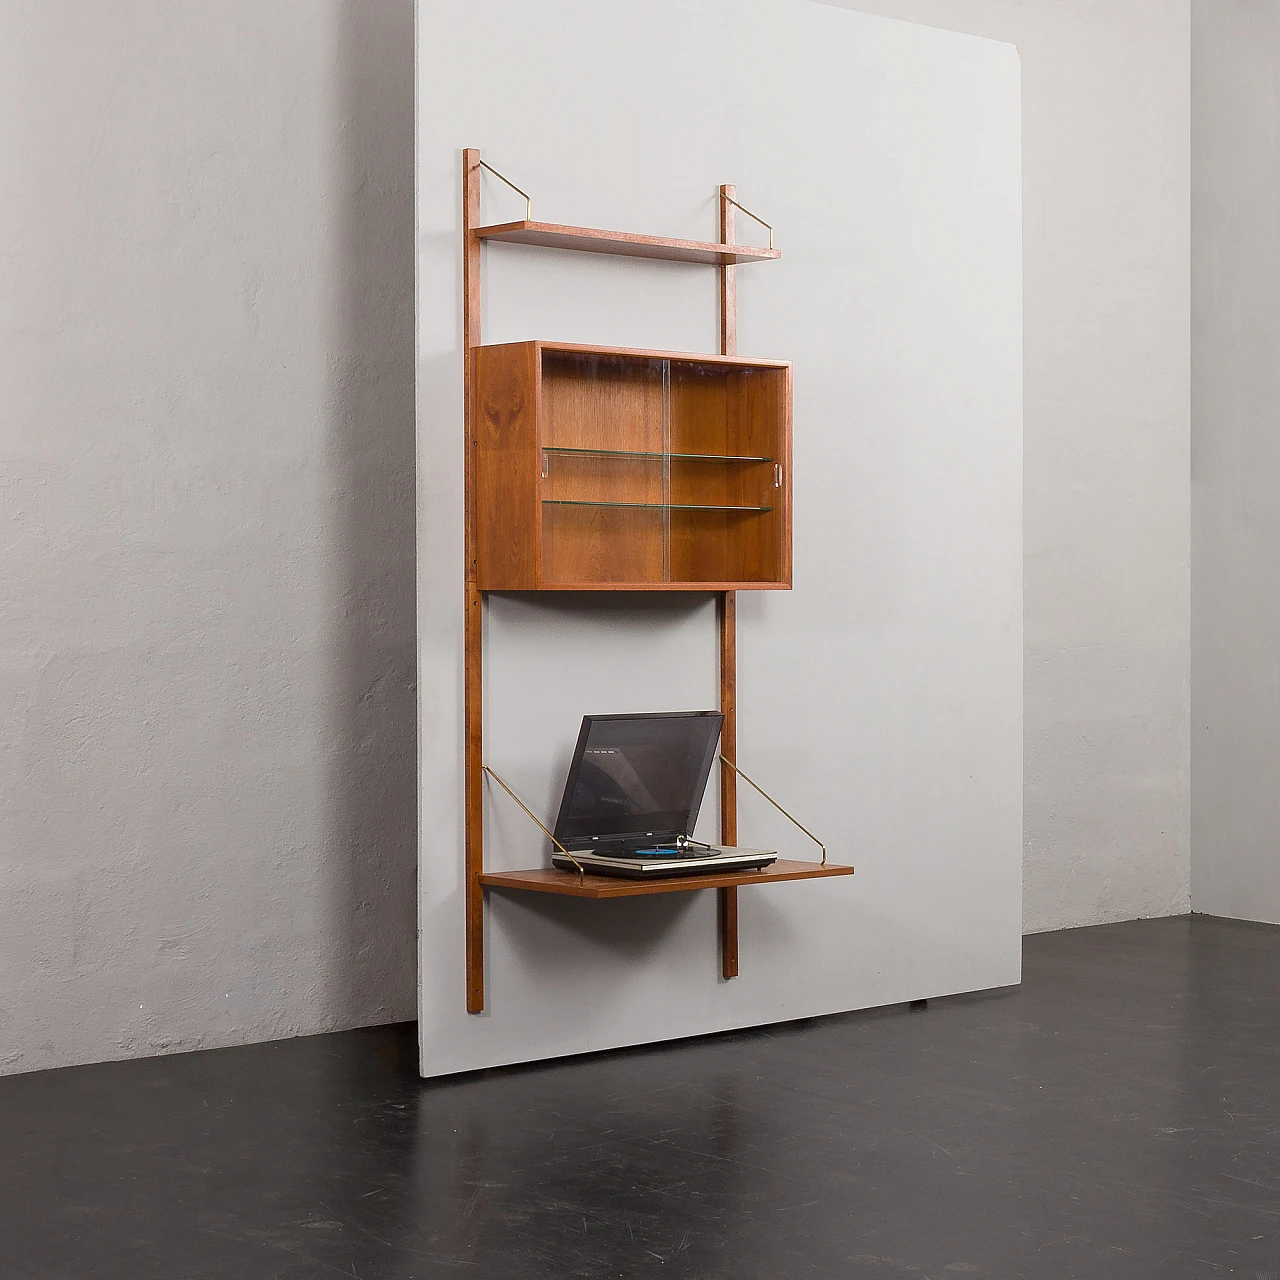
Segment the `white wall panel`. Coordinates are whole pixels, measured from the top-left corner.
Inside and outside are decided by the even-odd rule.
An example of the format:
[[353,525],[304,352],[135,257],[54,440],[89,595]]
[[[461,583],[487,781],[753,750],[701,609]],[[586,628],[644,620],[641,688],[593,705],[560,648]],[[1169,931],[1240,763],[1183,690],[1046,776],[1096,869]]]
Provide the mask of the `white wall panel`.
[[[418,41],[418,351],[421,1033],[423,1074],[436,1074],[1011,983],[1019,979],[1022,790],[1020,65],[1013,47],[803,3],[651,0],[625,5],[556,0],[536,6],[445,0],[420,7]],[[492,895],[488,912],[489,1003],[483,1016],[464,1013],[461,788],[462,428],[459,209],[461,147],[473,146],[533,194],[536,218],[712,239],[717,184],[735,181],[743,201],[777,224],[782,261],[740,270],[741,353],[795,360],[795,591],[739,596],[740,760],[859,868],[855,878],[741,891],[741,978],[719,979],[712,893],[604,903]],[[713,706],[716,626],[710,600],[522,598],[493,599],[487,617],[486,758],[545,813],[552,813],[580,715],[587,712]],[[545,338],[710,351],[715,343],[715,272],[498,246],[485,249],[485,341]],[[544,843],[502,794],[490,792],[487,861],[494,868],[542,863]],[[804,840],[744,794],[739,838],[805,857]],[[486,219],[520,216],[520,204],[486,181]]]

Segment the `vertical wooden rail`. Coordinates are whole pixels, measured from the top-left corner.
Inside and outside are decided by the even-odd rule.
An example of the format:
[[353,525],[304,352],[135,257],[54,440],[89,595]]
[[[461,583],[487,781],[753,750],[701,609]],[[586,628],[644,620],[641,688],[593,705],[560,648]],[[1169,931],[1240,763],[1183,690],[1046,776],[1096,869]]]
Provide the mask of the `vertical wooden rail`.
[[483,669],[483,598],[477,584],[476,476],[477,418],[474,350],[481,341],[481,241],[472,232],[480,220],[480,155],[478,149],[464,149],[462,161],[463,214],[463,315],[465,448],[464,763],[466,1006],[469,1013],[483,1012],[485,1001],[484,923],[484,891],[479,879],[483,869],[483,732],[482,707]]
[[[737,759],[736,724],[736,592],[720,592],[718,612],[720,648],[720,707],[724,716],[721,747],[723,754],[730,760]],[[738,976],[738,912],[737,887],[718,889],[722,975],[725,980]],[[721,844],[736,845],[736,774],[722,763],[720,776]]]
[[[737,761],[736,648],[736,592],[721,592],[718,604],[720,706],[724,717],[721,751],[729,760]],[[738,976],[738,903],[736,887],[718,889],[718,905],[722,975],[725,980]],[[737,316],[736,265],[727,264],[720,266],[720,354],[734,355],[737,349]],[[720,773],[721,844],[736,845],[736,774],[722,763]],[[736,186],[725,184],[720,187],[720,242],[726,244],[736,243],[735,207],[725,197],[736,198]]]

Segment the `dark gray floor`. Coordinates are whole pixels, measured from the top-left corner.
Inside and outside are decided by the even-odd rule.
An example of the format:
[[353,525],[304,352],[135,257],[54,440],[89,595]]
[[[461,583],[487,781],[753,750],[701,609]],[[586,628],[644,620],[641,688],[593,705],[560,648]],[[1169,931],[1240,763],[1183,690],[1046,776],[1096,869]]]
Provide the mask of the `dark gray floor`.
[[1029,937],[1020,991],[936,1002],[926,1011],[888,1010],[425,1084],[414,1079],[412,1027],[360,1032],[162,1059],[43,1073],[0,1081],[0,1277],[257,1280],[314,1277],[397,1278],[732,1277],[736,1280],[1023,1277],[1038,1279],[1280,1277],[1280,929],[1194,917]]

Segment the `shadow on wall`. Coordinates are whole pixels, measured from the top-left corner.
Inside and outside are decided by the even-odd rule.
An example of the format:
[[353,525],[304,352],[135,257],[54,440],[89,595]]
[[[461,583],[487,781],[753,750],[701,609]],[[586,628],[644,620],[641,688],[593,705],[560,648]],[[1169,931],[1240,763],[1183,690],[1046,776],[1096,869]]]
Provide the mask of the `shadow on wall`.
[[416,744],[414,314],[414,0],[349,0],[339,9],[335,113],[341,222],[336,228],[340,293],[335,299],[328,444],[331,488],[325,497],[337,589],[330,620],[332,734],[326,791],[332,843],[341,860],[330,878],[334,951],[324,1003],[335,1025],[399,1021],[416,1016]]

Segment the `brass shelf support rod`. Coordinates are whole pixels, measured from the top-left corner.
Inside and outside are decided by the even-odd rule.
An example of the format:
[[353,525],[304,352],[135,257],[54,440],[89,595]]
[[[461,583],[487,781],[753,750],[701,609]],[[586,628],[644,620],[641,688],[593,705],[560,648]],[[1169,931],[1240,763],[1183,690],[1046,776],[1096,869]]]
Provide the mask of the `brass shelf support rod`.
[[826,866],[827,851],[825,844],[786,810],[760,786],[723,755],[719,754],[719,760],[750,785],[776,809],[784,815],[788,820],[819,846],[822,852],[821,865]]
[[[508,178],[480,158],[478,165],[492,174],[522,197],[526,204],[526,210],[525,221],[532,221],[531,204],[531,197]],[[769,245],[772,249],[772,239]]]
[[525,813],[543,832],[551,841],[557,849],[572,861],[581,876],[585,876],[585,869],[542,822],[501,777],[487,765],[482,765],[484,772],[494,779]]
[[774,227],[768,223],[727,194],[722,194],[722,199],[737,208],[768,231],[768,246],[769,250],[774,250]]

